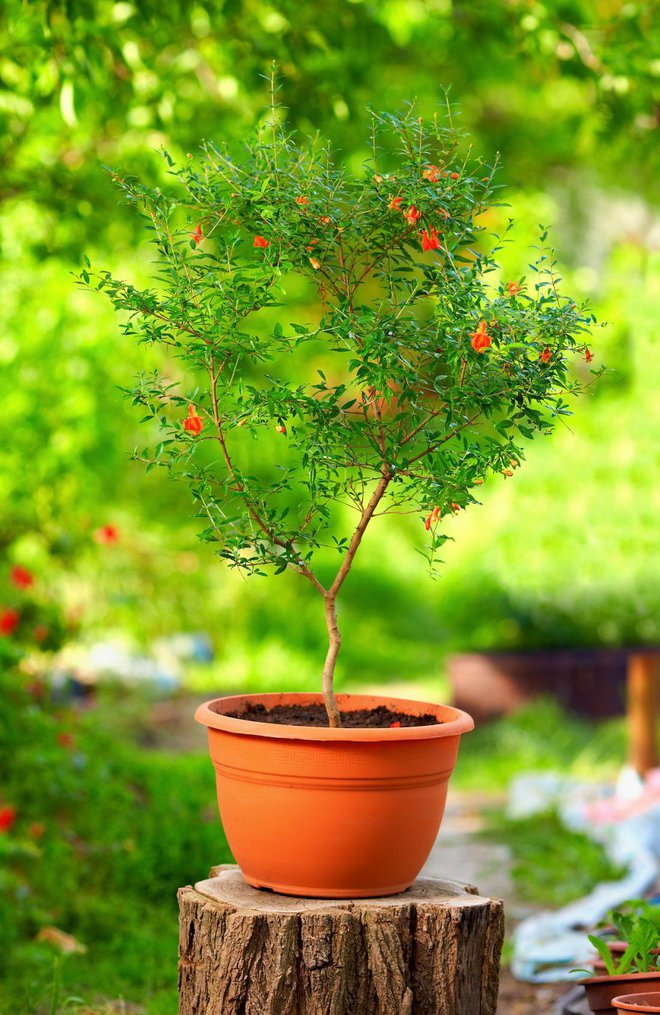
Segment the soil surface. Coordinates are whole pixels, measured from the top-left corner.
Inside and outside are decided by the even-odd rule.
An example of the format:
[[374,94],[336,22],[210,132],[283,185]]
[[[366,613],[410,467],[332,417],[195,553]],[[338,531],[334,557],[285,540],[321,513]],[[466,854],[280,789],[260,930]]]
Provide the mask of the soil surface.
[[[328,721],[325,709],[322,705],[279,705],[269,709],[260,704],[256,704],[242,713],[226,713],[229,717],[259,722],[299,726],[328,727]],[[439,724],[437,718],[432,714],[411,715],[391,710],[383,705],[369,710],[361,709],[341,711],[342,726],[346,728],[370,728],[413,727]]]

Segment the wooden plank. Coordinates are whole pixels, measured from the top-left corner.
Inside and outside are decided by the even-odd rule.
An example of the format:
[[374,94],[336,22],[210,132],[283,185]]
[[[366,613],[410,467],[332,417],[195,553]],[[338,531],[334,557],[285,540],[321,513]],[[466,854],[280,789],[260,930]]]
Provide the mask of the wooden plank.
[[656,766],[658,760],[657,747],[657,725],[660,654],[652,652],[638,652],[630,655],[628,663],[627,698],[629,741],[629,761],[642,778],[652,768]]

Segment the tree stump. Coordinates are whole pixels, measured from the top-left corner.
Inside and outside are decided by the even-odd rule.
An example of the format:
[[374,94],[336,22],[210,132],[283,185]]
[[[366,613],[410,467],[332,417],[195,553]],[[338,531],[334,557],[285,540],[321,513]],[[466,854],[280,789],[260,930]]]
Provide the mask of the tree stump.
[[495,1015],[504,920],[502,901],[480,897],[473,886],[431,878],[421,878],[402,895],[372,899],[332,900],[287,897],[253,889],[244,882],[237,866],[214,867],[208,880],[180,889],[179,1015]]

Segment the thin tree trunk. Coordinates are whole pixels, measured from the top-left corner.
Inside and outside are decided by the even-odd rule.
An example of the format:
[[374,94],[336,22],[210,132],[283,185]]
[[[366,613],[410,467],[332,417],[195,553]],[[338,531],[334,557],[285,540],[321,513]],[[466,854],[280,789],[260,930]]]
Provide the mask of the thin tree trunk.
[[325,596],[325,612],[329,643],[323,672],[322,689],[324,702],[330,727],[341,727],[340,715],[334,692],[334,674],[337,657],[341,646],[341,635],[337,623],[335,597],[327,592]]

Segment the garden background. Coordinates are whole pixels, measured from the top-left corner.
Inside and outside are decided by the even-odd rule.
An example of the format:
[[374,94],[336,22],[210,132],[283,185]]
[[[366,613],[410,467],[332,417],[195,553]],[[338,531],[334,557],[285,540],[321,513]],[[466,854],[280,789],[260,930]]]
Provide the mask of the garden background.
[[[239,143],[245,129],[268,113],[268,75],[276,59],[289,122],[302,136],[320,130],[358,173],[368,153],[368,108],[396,109],[415,98],[421,115],[433,113],[447,85],[478,152],[488,161],[501,151],[506,207],[493,207],[486,225],[496,231],[517,221],[502,258],[507,279],[524,275],[541,224],[549,228],[570,293],[591,300],[597,319],[591,350],[610,370],[550,441],[529,448],[529,462],[513,477],[488,480],[481,505],[449,521],[442,578],[430,582],[422,559],[423,519],[398,519],[375,527],[344,590],[338,687],[406,686],[412,695],[442,697],[447,653],[471,649],[654,644],[660,643],[658,324],[660,250],[658,126],[660,51],[654,5],[634,2],[387,0],[380,2],[227,0],[223,3],[6,2],[0,15],[0,609],[0,739],[0,859],[0,954],[5,965],[0,1012],[57,1011],[69,996],[127,998],[154,1014],[174,1011],[176,938],[172,891],[228,856],[213,811],[212,770],[204,757],[149,733],[150,694],[109,685],[90,709],[76,707],[64,675],[86,667],[93,644],[149,654],[157,640],[197,631],[210,639],[214,659],[185,666],[183,692],[317,688],[326,632],[315,595],[292,576],[242,581],[195,539],[198,528],[186,491],[130,461],[130,451],[144,440],[137,414],[120,391],[155,355],[124,336],[109,304],[74,284],[83,258],[142,285],[149,277],[151,253],[142,221],[120,199],[102,164],[167,185],[162,145],[180,162],[206,139]],[[465,784],[502,784],[518,765],[570,763],[591,733],[546,705],[464,749]],[[622,745],[620,729],[594,733],[592,756],[614,764]],[[71,956],[36,935],[51,926],[72,934]]]

